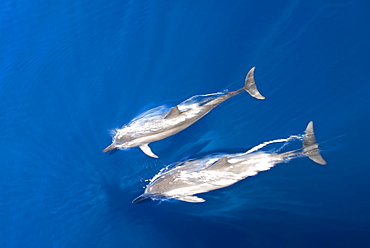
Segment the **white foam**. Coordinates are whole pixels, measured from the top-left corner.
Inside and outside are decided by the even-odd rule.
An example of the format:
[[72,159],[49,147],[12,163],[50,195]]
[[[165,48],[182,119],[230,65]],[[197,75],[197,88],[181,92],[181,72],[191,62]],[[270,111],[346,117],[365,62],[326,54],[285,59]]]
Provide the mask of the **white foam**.
[[274,143],[278,143],[287,142],[279,149],[277,150],[279,151],[287,145],[290,141],[297,140],[301,140],[303,139],[303,135],[291,135],[290,137],[283,139],[278,139],[270,141],[267,141],[260,144],[247,151],[245,154],[249,154],[253,152],[257,151],[266,146]]

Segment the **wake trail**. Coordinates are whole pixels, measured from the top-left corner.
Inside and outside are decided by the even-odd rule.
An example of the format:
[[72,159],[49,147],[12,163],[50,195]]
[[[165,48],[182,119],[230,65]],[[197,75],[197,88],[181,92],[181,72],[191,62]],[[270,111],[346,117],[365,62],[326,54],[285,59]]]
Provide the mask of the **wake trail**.
[[281,150],[286,146],[292,141],[297,140],[301,140],[303,139],[303,135],[291,135],[290,137],[282,139],[278,139],[264,142],[254,147],[246,152],[245,154],[249,154],[259,150],[268,145],[275,143],[280,143],[285,142],[276,152],[280,151]]

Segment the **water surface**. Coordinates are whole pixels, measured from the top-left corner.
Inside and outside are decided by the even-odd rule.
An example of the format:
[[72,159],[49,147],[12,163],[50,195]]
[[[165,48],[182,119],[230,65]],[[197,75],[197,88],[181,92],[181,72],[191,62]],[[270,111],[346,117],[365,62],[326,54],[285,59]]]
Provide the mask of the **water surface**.
[[[60,1],[1,1],[0,6],[0,150],[0,247],[301,247],[370,247],[370,195],[368,154],[369,126],[369,51],[370,35],[368,31],[370,4],[362,0],[316,1],[180,1]],[[311,119],[315,122],[316,135],[328,165],[320,166],[303,157],[244,180],[230,187],[204,194],[208,201],[201,204],[178,202],[131,204],[132,200],[141,193],[148,180],[162,168],[171,163],[216,152],[236,153],[243,152],[263,142],[301,133]],[[138,148],[107,154],[100,152],[111,142],[110,131],[120,127],[147,110],[162,105],[173,106],[194,95],[234,90],[242,87],[245,75],[253,65],[257,67],[255,77],[259,89],[266,98],[263,102],[243,93],[222,104],[193,126],[174,136],[150,145],[161,158],[156,160],[145,155]]]

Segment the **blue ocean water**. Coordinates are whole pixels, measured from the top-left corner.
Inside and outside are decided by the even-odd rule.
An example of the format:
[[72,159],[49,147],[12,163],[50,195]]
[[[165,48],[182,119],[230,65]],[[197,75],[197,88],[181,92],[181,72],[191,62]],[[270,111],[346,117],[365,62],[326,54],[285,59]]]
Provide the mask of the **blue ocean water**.
[[[368,30],[370,3],[364,0],[260,1],[102,1],[72,0],[58,1],[4,1],[0,3],[0,183],[0,247],[320,247],[370,247],[370,172],[368,158],[369,122],[370,34]],[[296,159],[244,180],[232,186],[201,195],[207,202],[196,204],[174,201],[131,204],[132,200],[143,192],[148,180],[167,164],[216,152],[243,152],[265,141],[301,133],[311,119],[315,122],[316,136],[328,165],[320,166],[305,158]],[[257,100],[244,93],[222,104],[201,120],[181,133],[150,145],[160,159],[149,158],[137,148],[105,154],[101,152],[111,141],[110,130],[120,127],[145,111],[161,105],[173,106],[194,95],[239,89],[243,84],[245,74],[256,65],[255,80],[266,100]]]

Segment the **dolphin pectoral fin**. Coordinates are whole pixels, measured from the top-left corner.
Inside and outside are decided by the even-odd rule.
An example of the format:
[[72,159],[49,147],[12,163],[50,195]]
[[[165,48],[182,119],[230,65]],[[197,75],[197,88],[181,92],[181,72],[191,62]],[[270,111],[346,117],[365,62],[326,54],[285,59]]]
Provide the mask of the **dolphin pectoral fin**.
[[245,79],[245,86],[242,88],[246,91],[253,97],[259,99],[265,99],[265,97],[259,92],[255,83],[254,77],[254,73],[255,67],[253,67],[248,73]]
[[170,111],[165,117],[165,119],[168,119],[178,117],[180,114],[181,116],[181,113],[178,108],[178,106],[174,106],[176,107],[173,107]]
[[202,198],[196,196],[190,195],[192,196],[181,196],[174,198],[181,201],[183,201],[193,203],[197,203],[204,202],[206,201]]
[[223,157],[211,166],[210,169],[221,169],[231,165],[232,164],[227,161],[227,157],[225,156]]
[[158,158],[158,156],[154,154],[148,144],[146,144],[141,146],[140,145],[140,149],[147,155],[154,158]]

